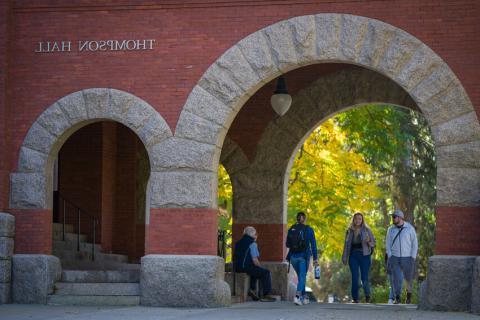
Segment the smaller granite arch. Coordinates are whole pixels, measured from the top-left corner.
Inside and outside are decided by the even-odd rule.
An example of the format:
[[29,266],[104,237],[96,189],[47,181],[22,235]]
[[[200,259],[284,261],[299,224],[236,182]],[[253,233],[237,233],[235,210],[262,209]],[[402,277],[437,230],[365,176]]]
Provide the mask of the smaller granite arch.
[[152,168],[155,164],[155,146],[173,135],[165,121],[156,110],[143,100],[129,93],[114,89],[106,88],[91,88],[72,93],[62,98],[50,106],[38,117],[29,130],[20,149],[17,171],[10,176],[11,191],[10,196],[10,207],[18,209],[33,208],[43,209],[51,206],[52,170],[55,157],[63,144],[71,134],[80,128],[91,123],[104,120],[112,120],[123,124],[131,129],[142,141],[149,155]]
[[234,188],[234,201],[235,223],[273,223],[286,224],[287,194],[288,180],[291,167],[296,151],[303,142],[318,125],[335,114],[357,106],[373,103],[380,103],[398,106],[416,110],[417,106],[404,89],[386,77],[368,69],[344,70],[324,76],[315,81],[308,87],[300,91],[294,96],[291,108],[284,116],[275,118],[267,125],[257,146],[255,158],[249,163],[239,148],[226,137],[227,144],[222,151],[221,163],[226,167]]

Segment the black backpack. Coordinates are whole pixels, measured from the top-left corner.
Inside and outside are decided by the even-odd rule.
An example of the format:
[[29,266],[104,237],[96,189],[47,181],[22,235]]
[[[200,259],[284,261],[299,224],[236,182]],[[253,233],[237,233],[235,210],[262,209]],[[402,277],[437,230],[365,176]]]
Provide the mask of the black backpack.
[[307,247],[306,234],[306,230],[307,226],[303,224],[299,223],[298,223],[294,225],[288,230],[286,244],[287,248],[289,248],[291,253],[305,252]]

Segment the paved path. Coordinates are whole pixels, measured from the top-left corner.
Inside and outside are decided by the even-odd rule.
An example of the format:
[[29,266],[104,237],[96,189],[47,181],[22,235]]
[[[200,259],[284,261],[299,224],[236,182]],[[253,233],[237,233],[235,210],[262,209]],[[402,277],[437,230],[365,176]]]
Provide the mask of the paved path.
[[272,303],[251,302],[243,304],[238,304],[228,308],[206,309],[164,308],[140,307],[86,307],[64,306],[28,305],[0,305],[0,320],[18,320],[22,319],[37,320],[52,320],[61,319],[82,320],[86,319],[105,320],[128,320],[132,319],[139,320],[151,320],[155,319],[164,320],[178,319],[221,320],[227,319],[240,320],[263,319],[285,320],[289,319],[298,320],[326,319],[331,320],[368,320],[385,319],[389,320],[406,319],[437,320],[480,319],[480,316],[464,313],[453,313],[417,311],[414,306],[397,306],[366,304],[355,305],[351,304],[312,304],[305,306],[296,306],[289,302],[276,302]]

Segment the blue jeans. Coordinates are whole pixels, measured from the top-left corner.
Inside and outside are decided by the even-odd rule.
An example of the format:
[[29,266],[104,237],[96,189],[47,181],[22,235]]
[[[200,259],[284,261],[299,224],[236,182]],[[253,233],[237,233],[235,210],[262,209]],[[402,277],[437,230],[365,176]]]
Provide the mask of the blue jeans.
[[391,272],[392,276],[393,287],[395,296],[401,296],[402,292],[402,285],[404,279],[407,284],[407,292],[412,293],[413,280],[415,271],[415,260],[411,257],[401,257],[391,256],[388,260],[387,271]]
[[[393,300],[395,299],[394,288],[393,276],[390,274],[388,274],[388,278],[390,285],[389,295],[389,299]],[[402,291],[403,279],[403,274],[401,274],[400,288],[400,292]]]
[[349,257],[349,266],[351,271],[352,279],[352,283],[351,292],[353,300],[359,300],[359,268],[362,282],[363,289],[366,296],[370,296],[370,287],[368,277],[369,271],[371,264],[371,255],[364,256],[362,250],[352,250]]
[[297,292],[300,292],[303,296],[305,293],[306,277],[307,269],[307,265],[305,257],[292,257],[291,256],[290,261],[297,274],[298,281],[297,288]]

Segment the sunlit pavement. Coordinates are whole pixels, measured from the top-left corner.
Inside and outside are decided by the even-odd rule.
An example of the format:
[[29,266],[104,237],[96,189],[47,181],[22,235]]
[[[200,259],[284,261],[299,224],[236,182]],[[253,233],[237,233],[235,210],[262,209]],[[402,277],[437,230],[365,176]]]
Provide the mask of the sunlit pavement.
[[273,319],[278,320],[297,319],[332,319],[364,320],[386,319],[390,320],[401,319],[430,319],[434,320],[480,319],[480,316],[464,313],[429,312],[416,310],[416,305],[355,304],[321,304],[313,303],[303,306],[296,306],[289,302],[275,302],[271,303],[263,302],[251,302],[243,304],[239,304],[226,308],[204,309],[168,308],[138,307],[91,307],[69,306],[23,305],[0,305],[0,320],[9,320],[28,319],[32,320],[47,319],[88,319],[111,320],[136,319],[207,319],[211,320],[230,319]]

